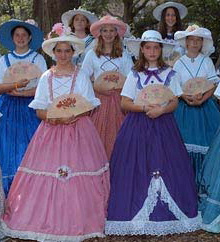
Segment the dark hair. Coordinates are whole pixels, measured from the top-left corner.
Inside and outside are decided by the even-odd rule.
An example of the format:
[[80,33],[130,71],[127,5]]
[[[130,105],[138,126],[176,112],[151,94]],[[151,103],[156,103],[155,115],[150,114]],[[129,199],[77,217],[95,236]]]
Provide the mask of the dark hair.
[[11,35],[13,39],[13,36],[16,29],[21,28],[22,28],[27,32],[29,36],[31,36],[31,32],[27,27],[20,25],[19,25],[15,27],[11,30]]
[[85,32],[87,35],[90,34],[90,23],[87,17],[81,14],[76,14],[76,16],[75,14],[70,22],[69,26],[71,29],[73,33],[75,33],[75,29],[73,23],[74,23],[74,19],[77,15],[81,15],[86,19],[87,23],[87,25],[85,29]]
[[172,33],[176,33],[174,32],[182,30],[182,23],[178,9],[174,7],[168,7],[166,8],[162,11],[161,18],[159,25],[159,29],[158,30],[161,34],[163,39],[166,38],[167,34],[167,27],[165,19],[167,9],[171,8],[172,9],[174,10],[176,17],[176,22],[174,26],[172,28]]
[[[112,50],[110,54],[109,52],[109,56],[112,58],[115,58],[122,57],[123,49],[122,42],[118,34],[117,34],[114,40]],[[98,40],[94,50],[97,56],[100,57],[100,56],[105,54],[104,51],[104,41],[101,35],[98,38]]]
[[[133,69],[139,72],[143,72],[146,68],[147,67],[148,69],[149,65],[149,64],[145,57],[140,48],[139,53],[139,57],[134,66]],[[162,51],[163,45],[161,43],[157,43],[160,45],[161,49],[161,53],[158,59],[157,64],[158,64],[157,67],[159,68],[166,67],[167,65],[163,60],[162,55]],[[142,41],[140,45],[140,47],[143,47],[147,42],[146,41]]]
[[[69,43],[71,42],[65,41],[58,41],[55,45],[52,50],[54,52],[56,47],[58,43],[67,42],[65,43]],[[73,52],[75,52],[75,50],[72,45],[71,43],[70,45],[70,46]]]

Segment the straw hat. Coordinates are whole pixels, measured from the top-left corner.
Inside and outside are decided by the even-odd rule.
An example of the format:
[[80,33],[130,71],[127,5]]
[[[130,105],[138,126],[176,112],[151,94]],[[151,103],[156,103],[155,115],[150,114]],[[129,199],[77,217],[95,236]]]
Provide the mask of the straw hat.
[[129,52],[133,54],[134,56],[138,57],[139,55],[140,46],[141,42],[151,42],[162,43],[164,45],[170,45],[169,43],[165,42],[162,38],[161,34],[157,31],[153,30],[148,30],[143,33],[141,38],[133,39],[135,38],[128,38],[124,40],[126,46]]
[[193,26],[189,26],[185,31],[177,31],[174,35],[174,39],[178,41],[182,47],[186,48],[186,38],[189,36],[193,36],[202,37],[203,39],[203,46],[201,52],[206,55],[206,54],[211,53],[211,52],[213,48],[213,41],[211,33],[208,29],[200,27],[196,25],[191,25]]
[[28,22],[15,19],[12,19],[0,25],[0,42],[3,46],[12,51],[15,50],[16,47],[13,41],[11,33],[14,28],[18,26],[21,26],[27,28],[31,33],[31,39],[29,43],[29,48],[33,50],[36,50],[40,48],[43,41],[43,33],[38,27],[34,25],[35,21],[31,21],[33,22],[31,24],[29,20]]
[[48,38],[48,39],[43,42],[42,47],[43,51],[47,54],[53,58],[55,58],[53,51],[54,48],[58,42],[69,42],[72,46],[74,50],[74,56],[76,56],[83,52],[85,48],[85,44],[84,41],[78,38],[74,35],[71,33],[71,29],[70,28],[65,26],[61,23],[58,23],[54,25],[51,32],[49,33]]
[[161,20],[161,16],[164,9],[171,7],[172,7],[176,8],[179,12],[180,18],[182,19],[187,15],[188,11],[186,7],[182,4],[181,3],[173,2],[169,1],[171,2],[166,2],[158,6],[154,9],[153,14],[154,18],[158,20],[159,21]]
[[71,22],[73,17],[78,14],[85,16],[88,20],[90,24],[90,25],[95,22],[98,21],[98,17],[93,13],[84,9],[80,8],[76,9],[70,10],[62,14],[61,19],[63,23],[65,26],[69,26]]
[[123,22],[112,16],[108,15],[103,17],[98,21],[96,22],[91,25],[90,30],[91,34],[96,38],[100,36],[100,31],[104,24],[105,25],[114,25],[116,28],[119,36],[122,37],[123,37],[127,29],[127,25]]

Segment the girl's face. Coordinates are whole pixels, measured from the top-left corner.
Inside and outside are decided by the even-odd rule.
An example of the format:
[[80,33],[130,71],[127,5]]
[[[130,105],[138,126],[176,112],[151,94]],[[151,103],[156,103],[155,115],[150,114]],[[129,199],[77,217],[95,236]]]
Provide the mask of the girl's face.
[[89,23],[86,17],[80,14],[78,14],[74,16],[73,25],[73,26],[75,30],[76,31],[80,31],[84,30],[84,32],[87,26],[88,28],[89,24]]
[[203,39],[202,37],[192,36],[188,36],[186,39],[186,47],[188,52],[196,54],[200,52],[202,48],[203,44]]
[[141,52],[143,53],[145,58],[149,63],[151,66],[151,62],[153,64],[157,63],[158,60],[161,54],[162,49],[159,43],[153,42],[146,42],[141,48]]
[[17,50],[17,48],[21,49],[24,49],[29,47],[29,42],[31,39],[31,37],[25,29],[21,27],[17,27],[19,28],[16,28],[13,34],[12,38],[14,43],[16,47]]
[[57,64],[63,65],[67,65],[71,63],[72,63],[72,59],[74,52],[72,48],[71,47],[70,43],[66,42],[58,42],[55,47],[53,51],[57,62]]
[[169,27],[173,27],[176,23],[176,21],[177,21],[175,12],[173,8],[167,8],[166,10],[165,17],[165,21],[167,26]]
[[113,43],[115,39],[116,35],[117,37],[117,32],[116,28],[112,25],[104,25],[101,29],[101,35],[105,43]]

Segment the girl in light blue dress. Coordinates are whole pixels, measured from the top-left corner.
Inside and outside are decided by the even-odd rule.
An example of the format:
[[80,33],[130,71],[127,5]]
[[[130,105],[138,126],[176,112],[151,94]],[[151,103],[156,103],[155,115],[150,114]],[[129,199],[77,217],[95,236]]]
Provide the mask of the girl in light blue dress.
[[211,32],[207,29],[194,25],[188,27],[186,31],[180,31],[176,32],[175,37],[181,46],[185,47],[187,51],[187,54],[183,55],[174,65],[173,69],[180,75],[180,83],[183,88],[187,80],[198,78],[204,78],[214,85],[212,89],[197,95],[187,95],[184,93],[181,97],[177,110],[175,112],[175,117],[181,133],[184,142],[190,157],[191,158],[195,173],[197,186],[199,186],[200,174],[203,161],[216,132],[220,122],[220,115],[219,108],[215,99],[212,97],[215,89],[215,85],[219,82],[219,78],[216,73],[212,60],[208,56],[213,47],[213,42]]

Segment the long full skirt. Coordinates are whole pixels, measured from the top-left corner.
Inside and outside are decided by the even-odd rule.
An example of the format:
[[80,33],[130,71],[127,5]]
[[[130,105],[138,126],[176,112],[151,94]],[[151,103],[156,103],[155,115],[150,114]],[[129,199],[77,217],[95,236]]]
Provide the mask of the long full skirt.
[[215,137],[205,158],[201,173],[201,177],[199,190],[200,202],[200,209],[202,213],[203,223],[203,229],[212,232],[220,233],[220,126]]
[[91,120],[87,117],[81,117],[75,124],[67,125],[51,125],[42,121],[29,146],[19,169],[12,184],[7,201],[5,214],[2,219],[2,226],[7,236],[24,239],[40,240],[71,241],[81,241],[87,238],[98,236],[102,237],[107,209],[107,203],[109,191],[109,178],[107,157],[104,148],[97,132]]
[[194,231],[200,227],[200,218],[197,214],[197,197],[193,171],[187,152],[181,138],[173,116],[173,114],[166,114],[154,119],[148,118],[145,113],[129,113],[126,118],[118,134],[110,162],[111,180],[111,187],[108,212],[108,217],[105,230],[107,234],[115,234],[119,235],[132,234],[146,234],[159,235]]
[[34,99],[31,97],[16,97],[5,94],[0,97],[0,110],[3,115],[0,121],[0,128],[1,132],[0,139],[0,164],[2,169],[3,181],[3,186],[6,196],[9,190],[15,174],[20,164],[29,143],[40,122],[36,115],[36,112],[32,109],[28,107],[29,103]]
[[179,129],[193,165],[197,186],[199,186],[199,179],[203,162],[203,161],[220,123],[220,115],[219,108],[215,99],[210,98],[200,106],[190,106],[182,100],[180,100],[177,110],[175,112],[175,116]]
[[120,128],[125,116],[121,109],[121,100],[120,91],[122,90],[114,90],[106,92],[106,95],[96,93],[97,98],[99,98],[101,102],[101,105],[92,113],[91,117],[97,129],[105,148],[107,155],[108,159],[111,159],[110,158],[115,140],[118,132]]

